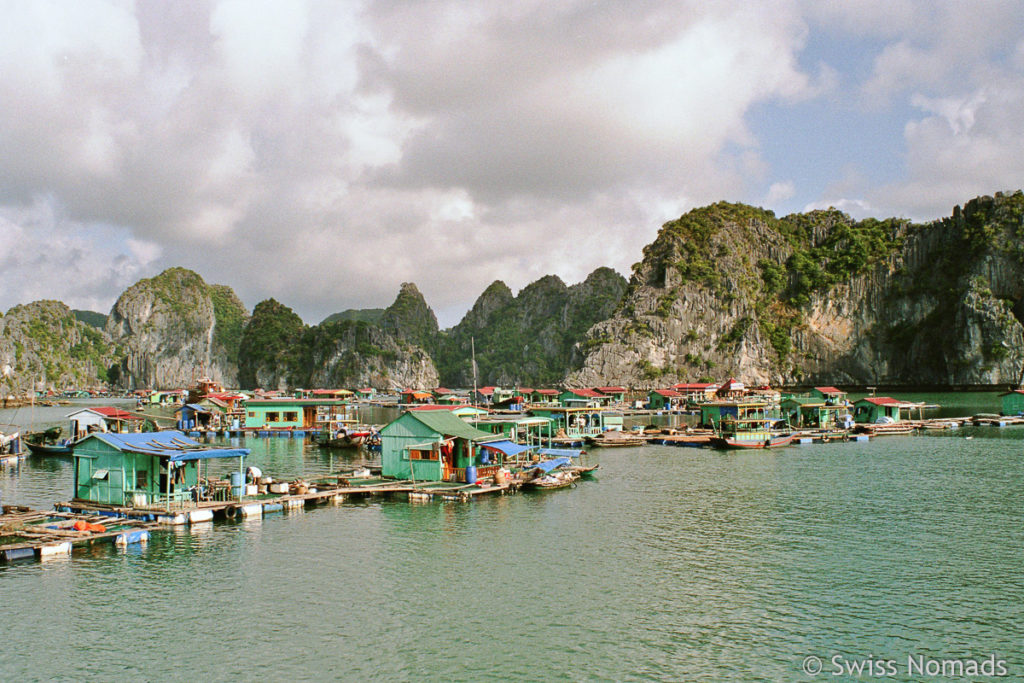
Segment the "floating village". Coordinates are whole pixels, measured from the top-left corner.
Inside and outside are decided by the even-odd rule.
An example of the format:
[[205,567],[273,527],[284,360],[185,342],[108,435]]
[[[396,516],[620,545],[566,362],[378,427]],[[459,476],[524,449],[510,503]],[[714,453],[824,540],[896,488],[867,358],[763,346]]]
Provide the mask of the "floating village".
[[[134,400],[136,409],[74,404],[72,399],[94,396],[77,392],[28,398],[22,403],[73,406],[65,427],[0,435],[0,466],[16,466],[28,455],[69,458],[73,464],[73,491],[47,511],[0,501],[0,562],[69,556],[74,548],[104,542],[119,545],[147,543],[151,532],[162,528],[208,523],[218,519],[238,520],[376,496],[401,497],[413,503],[435,500],[470,501],[480,496],[573,488],[600,468],[588,460],[587,449],[659,445],[730,450],[767,449],[832,442],[863,442],[876,438],[979,425],[1024,424],[1024,389],[1003,393],[1001,411],[958,418],[927,418],[926,413],[937,406],[874,394],[855,400],[834,386],[815,387],[800,393],[784,393],[766,386],[750,387],[732,378],[722,383],[684,383],[640,393],[618,386],[553,389],[484,387],[471,390],[408,390],[386,395],[369,388],[300,390],[293,393],[231,391],[206,378],[190,389],[137,391],[123,399]],[[267,436],[309,440],[321,448],[361,451],[361,462],[316,478],[284,480],[245,462],[250,450],[232,444]],[[383,426],[360,421],[361,407],[389,407],[398,416]],[[689,416],[679,427],[656,426],[652,421],[666,415]],[[227,437],[230,447],[211,444],[208,437]]]

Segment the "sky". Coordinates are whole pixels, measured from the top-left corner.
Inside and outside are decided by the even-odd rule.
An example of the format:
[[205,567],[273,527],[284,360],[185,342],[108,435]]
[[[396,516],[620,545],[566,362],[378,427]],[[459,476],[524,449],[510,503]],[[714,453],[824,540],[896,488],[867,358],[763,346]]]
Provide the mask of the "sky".
[[515,291],[549,273],[575,284],[597,267],[610,266],[626,276],[662,224],[696,207],[723,200],[753,204],[784,214],[834,206],[856,218],[900,216],[917,221],[938,220],[974,196],[1024,188],[1024,2],[1009,1],[809,0],[687,2],[590,0],[493,2],[204,0],[127,2],[0,0],[0,309],[45,298],[105,314],[127,286],[175,265],[191,268],[208,282],[232,286],[248,308],[272,296],[313,325],[337,310],[388,306],[403,282],[415,282],[445,328],[457,323],[489,283],[501,279]]

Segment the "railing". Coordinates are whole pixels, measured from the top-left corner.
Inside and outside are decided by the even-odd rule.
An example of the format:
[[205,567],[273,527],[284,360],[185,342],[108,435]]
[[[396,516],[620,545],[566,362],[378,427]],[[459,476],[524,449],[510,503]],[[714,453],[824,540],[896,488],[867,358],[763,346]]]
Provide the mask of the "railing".
[[[477,466],[477,480],[493,477],[500,468],[500,466]],[[453,473],[454,479],[455,481],[466,482],[466,468],[452,468],[451,472]]]

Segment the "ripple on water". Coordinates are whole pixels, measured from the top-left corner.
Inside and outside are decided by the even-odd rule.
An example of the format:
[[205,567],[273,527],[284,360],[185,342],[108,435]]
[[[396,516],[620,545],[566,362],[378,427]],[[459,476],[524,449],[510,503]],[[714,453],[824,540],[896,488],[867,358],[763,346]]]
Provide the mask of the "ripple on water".
[[[155,534],[148,546],[123,550],[97,545],[61,562],[0,567],[6,613],[19,616],[0,657],[3,677],[124,680],[155,677],[153,666],[138,656],[142,642],[157,643],[175,656],[168,680],[257,678],[270,671],[292,679],[509,680],[800,680],[799,662],[806,653],[897,656],[912,652],[983,655],[993,652],[1020,662],[1024,596],[1020,549],[1024,544],[1021,439],[960,440],[922,437],[791,449],[757,454],[726,454],[697,449],[654,447],[600,452],[600,478],[569,491],[499,497],[468,504],[372,501]],[[70,488],[70,464],[30,462],[0,478],[4,502],[50,502]],[[277,474],[310,475],[336,466],[331,456],[290,439],[254,441],[254,461]]]

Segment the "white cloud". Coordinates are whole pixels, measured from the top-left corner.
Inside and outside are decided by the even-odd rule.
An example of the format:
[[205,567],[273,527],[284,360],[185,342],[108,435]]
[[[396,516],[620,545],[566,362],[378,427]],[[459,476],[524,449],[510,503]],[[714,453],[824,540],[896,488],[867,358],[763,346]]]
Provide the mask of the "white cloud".
[[[95,1],[69,4],[20,3],[7,7],[0,29],[0,211],[0,244],[16,237],[27,246],[4,264],[20,274],[55,269],[1,295],[3,306],[36,297],[110,302],[134,279],[174,264],[193,268],[209,281],[232,285],[250,306],[271,295],[313,321],[342,308],[387,305],[402,281],[415,281],[437,310],[464,311],[491,280],[503,279],[515,290],[548,272],[576,282],[600,264],[626,272],[662,224],[694,206],[722,199],[764,201],[804,203],[808,178],[775,173],[749,116],[766,102],[784,118],[788,108],[828,93],[830,101],[847,97],[845,65],[815,57],[799,61],[810,32],[827,30],[848,40],[867,36],[877,48],[872,71],[859,90],[918,110],[905,131],[907,177],[880,189],[867,173],[849,185],[825,178],[823,195],[859,212],[876,206],[902,214],[962,202],[969,187],[991,190],[1020,178],[1020,46],[1014,4],[993,2],[979,8],[906,2],[804,3],[800,2],[530,3],[250,2],[131,3]],[[58,268],[53,243],[74,251],[73,278]],[[813,156],[815,150],[793,149],[789,154]]]

